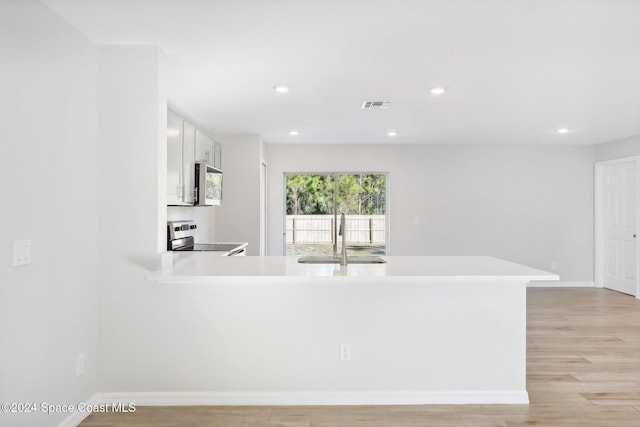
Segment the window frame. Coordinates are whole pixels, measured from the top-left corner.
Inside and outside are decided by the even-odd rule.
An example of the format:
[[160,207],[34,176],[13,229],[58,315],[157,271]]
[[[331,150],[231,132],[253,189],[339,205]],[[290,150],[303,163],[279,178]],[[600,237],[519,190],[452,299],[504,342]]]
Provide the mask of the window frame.
[[[288,172],[283,172],[283,178],[282,191],[283,197],[282,202],[283,212],[282,223],[283,255],[286,255],[287,249],[286,223],[287,219],[287,175],[333,175],[336,184],[335,176],[342,175],[385,175],[385,256],[391,256],[390,228],[391,206],[391,194],[390,190],[391,184],[391,179],[389,171],[336,171],[332,172],[322,171],[290,171]],[[334,198],[336,197],[337,185],[334,188]],[[335,202],[334,207],[335,210]]]

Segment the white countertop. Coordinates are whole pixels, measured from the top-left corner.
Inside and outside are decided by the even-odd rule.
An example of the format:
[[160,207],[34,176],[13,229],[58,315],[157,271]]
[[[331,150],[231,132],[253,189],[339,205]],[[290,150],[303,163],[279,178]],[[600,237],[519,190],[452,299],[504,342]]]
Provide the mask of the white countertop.
[[559,280],[559,275],[488,256],[382,256],[388,262],[384,264],[350,264],[344,267],[337,264],[302,264],[297,262],[298,256],[269,256],[223,257],[210,252],[170,252],[165,255],[163,271],[153,272],[148,278],[159,283],[203,283],[217,281],[221,278],[259,278],[284,280],[289,279],[313,279],[333,277],[337,280],[400,278],[418,278],[429,281],[446,279],[451,280],[475,278],[480,279],[500,279],[536,281]]

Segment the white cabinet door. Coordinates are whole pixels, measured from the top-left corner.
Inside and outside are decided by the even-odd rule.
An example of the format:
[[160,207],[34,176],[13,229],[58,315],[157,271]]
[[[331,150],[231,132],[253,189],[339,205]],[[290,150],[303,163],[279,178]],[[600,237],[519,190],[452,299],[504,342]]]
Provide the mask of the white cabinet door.
[[184,191],[183,196],[183,202],[187,204],[193,204],[195,201],[195,149],[196,127],[185,120],[183,127],[183,142],[182,146],[183,160],[183,175],[182,173]]
[[196,162],[203,162],[213,166],[214,163],[214,143],[211,138],[200,131],[196,129],[195,143],[196,157]]
[[214,148],[213,146],[214,151],[213,152],[214,156],[212,164],[213,164],[216,169],[222,170],[221,157],[221,155],[222,147],[220,143],[216,141],[214,141]]
[[167,124],[167,204],[172,205],[183,204],[182,196],[183,192],[183,184],[182,180],[183,170],[183,148],[182,144],[183,128],[183,119],[168,111]]

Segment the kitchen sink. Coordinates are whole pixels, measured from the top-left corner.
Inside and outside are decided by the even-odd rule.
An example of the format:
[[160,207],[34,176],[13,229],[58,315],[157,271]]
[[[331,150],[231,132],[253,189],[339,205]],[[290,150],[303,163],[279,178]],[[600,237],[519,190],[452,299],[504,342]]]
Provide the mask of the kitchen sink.
[[[340,257],[326,256],[304,256],[299,258],[298,259],[298,263],[313,264],[340,264]],[[348,259],[347,264],[381,264],[387,262],[383,258],[376,256],[349,256]]]

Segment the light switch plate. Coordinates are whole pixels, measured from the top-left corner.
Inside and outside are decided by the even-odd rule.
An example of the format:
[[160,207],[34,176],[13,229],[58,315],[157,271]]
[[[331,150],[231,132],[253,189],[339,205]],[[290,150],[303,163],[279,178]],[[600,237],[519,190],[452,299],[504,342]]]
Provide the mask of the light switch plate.
[[14,241],[13,248],[13,265],[16,266],[31,264],[32,240],[21,240],[19,241]]

